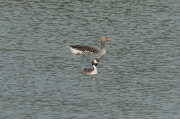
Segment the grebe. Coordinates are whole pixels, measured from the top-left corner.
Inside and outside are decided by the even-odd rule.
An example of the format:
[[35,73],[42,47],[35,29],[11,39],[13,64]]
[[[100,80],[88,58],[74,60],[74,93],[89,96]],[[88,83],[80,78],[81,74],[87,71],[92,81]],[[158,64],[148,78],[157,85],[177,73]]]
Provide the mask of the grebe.
[[81,73],[86,74],[98,74],[96,66],[98,65],[99,60],[98,59],[94,59],[92,62],[92,64],[93,68],[85,68],[85,69],[81,71]]
[[74,45],[71,45],[67,46],[71,51],[72,53],[77,54],[92,55],[98,56],[102,56],[102,55],[106,54],[105,46],[105,42],[107,41],[111,41],[111,39],[110,39],[105,36],[104,36],[100,38],[102,39],[100,41],[101,45],[101,50],[98,50],[89,46]]

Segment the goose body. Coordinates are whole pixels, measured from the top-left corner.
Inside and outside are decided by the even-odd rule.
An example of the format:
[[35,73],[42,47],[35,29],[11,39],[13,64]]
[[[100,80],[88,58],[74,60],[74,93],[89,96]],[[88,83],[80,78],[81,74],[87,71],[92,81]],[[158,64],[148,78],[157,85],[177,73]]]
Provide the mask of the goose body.
[[86,74],[98,74],[96,66],[98,65],[96,64],[100,61],[98,59],[94,59],[92,62],[92,64],[93,68],[85,68],[85,69],[81,71],[81,73]]
[[71,45],[67,46],[71,51],[73,54],[80,54],[89,55],[93,55],[100,56],[106,54],[105,46],[105,42],[107,41],[111,41],[111,39],[110,39],[105,36],[104,36],[100,38],[102,39],[100,41],[101,45],[101,49],[99,50],[98,50],[89,46],[75,45]]

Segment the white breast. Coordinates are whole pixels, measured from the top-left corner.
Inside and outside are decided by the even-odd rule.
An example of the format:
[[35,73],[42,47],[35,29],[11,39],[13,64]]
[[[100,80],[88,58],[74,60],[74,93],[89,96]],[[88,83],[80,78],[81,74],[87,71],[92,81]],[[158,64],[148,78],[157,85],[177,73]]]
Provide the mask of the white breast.
[[90,73],[92,74],[98,74],[97,69],[95,65],[93,65],[94,70]]

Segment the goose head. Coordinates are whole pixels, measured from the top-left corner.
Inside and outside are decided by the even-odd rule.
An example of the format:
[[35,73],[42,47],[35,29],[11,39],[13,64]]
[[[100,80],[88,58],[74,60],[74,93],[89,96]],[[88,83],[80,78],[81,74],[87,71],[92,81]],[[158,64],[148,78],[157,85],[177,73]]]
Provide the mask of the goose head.
[[111,39],[107,38],[109,37],[104,36],[102,37],[101,38],[100,42],[111,41]]

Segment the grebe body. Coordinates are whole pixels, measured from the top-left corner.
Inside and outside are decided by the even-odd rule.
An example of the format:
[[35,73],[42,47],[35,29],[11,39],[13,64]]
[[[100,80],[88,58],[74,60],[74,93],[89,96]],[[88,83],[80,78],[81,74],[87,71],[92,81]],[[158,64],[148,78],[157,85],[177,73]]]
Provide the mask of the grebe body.
[[94,59],[92,62],[92,64],[93,68],[85,68],[85,69],[81,71],[81,73],[86,74],[98,74],[96,66],[98,65],[99,60],[98,59]]

